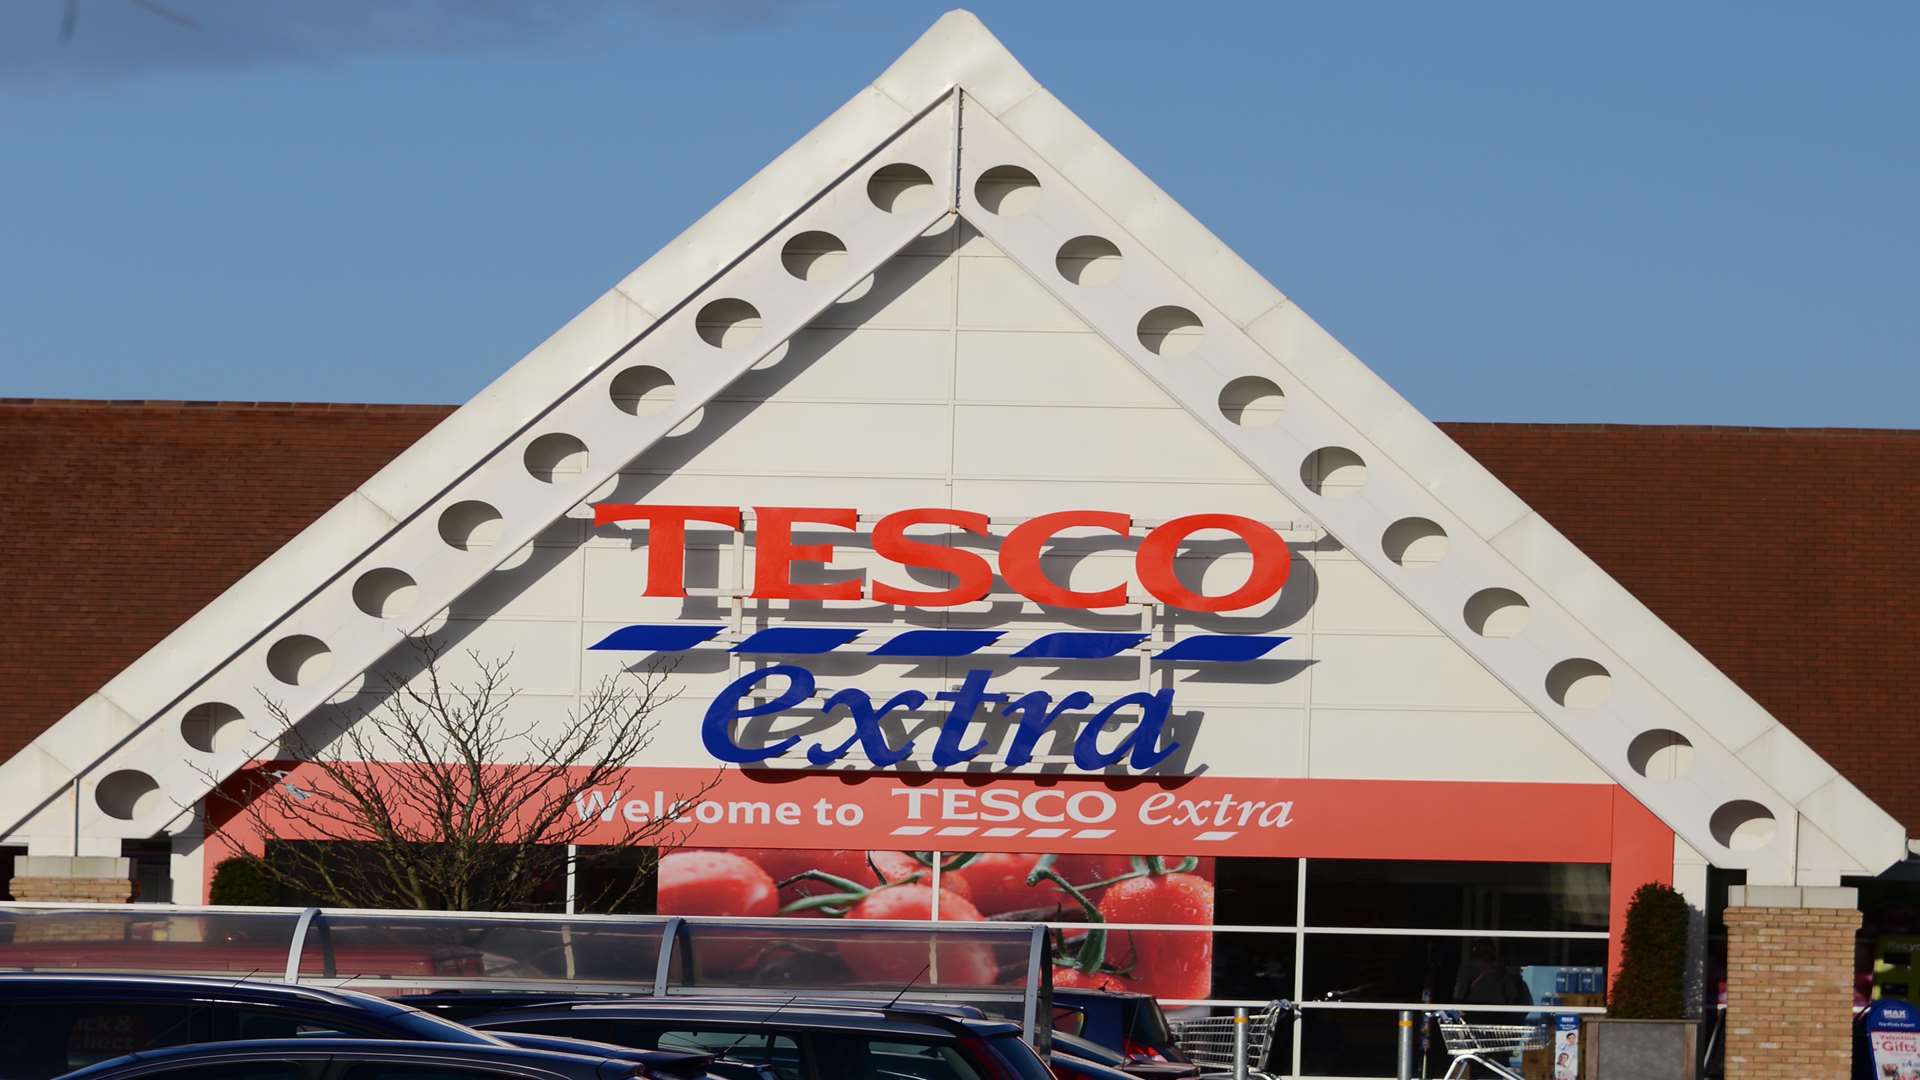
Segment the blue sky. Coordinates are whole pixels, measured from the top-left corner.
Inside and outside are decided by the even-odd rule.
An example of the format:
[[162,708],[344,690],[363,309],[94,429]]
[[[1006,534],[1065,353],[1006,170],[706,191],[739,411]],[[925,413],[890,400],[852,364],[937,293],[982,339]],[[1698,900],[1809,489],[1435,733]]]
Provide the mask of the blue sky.
[[[1040,80],[1425,412],[1439,419],[1913,427],[1920,395],[1920,210],[1920,6],[1905,0],[1834,5],[1692,2],[1576,6],[1517,3],[1023,3],[973,7]],[[64,0],[5,0],[0,28],[0,396],[458,402],[470,395],[869,81],[941,13],[942,3],[527,0],[78,0],[70,41],[60,41]]]

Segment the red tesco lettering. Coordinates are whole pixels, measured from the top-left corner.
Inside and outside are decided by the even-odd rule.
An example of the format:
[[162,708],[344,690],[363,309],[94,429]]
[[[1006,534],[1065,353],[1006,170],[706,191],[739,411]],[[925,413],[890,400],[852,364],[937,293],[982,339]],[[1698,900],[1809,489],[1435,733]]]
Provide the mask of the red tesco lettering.
[[[795,584],[794,563],[830,564],[835,556],[833,543],[794,544],[793,531],[796,523],[855,531],[860,514],[851,508],[755,507],[755,554],[752,598],[798,600],[870,600],[907,607],[938,608],[977,602],[990,594],[997,566],[984,553],[908,535],[913,526],[939,526],[984,538],[991,534],[986,514],[947,508],[907,508],[881,517],[872,528],[871,541],[875,554],[897,565],[946,573],[954,583],[945,589],[911,589],[866,579],[864,573],[827,584]],[[1290,574],[1291,556],[1283,538],[1269,526],[1238,514],[1206,513],[1175,518],[1149,530],[1134,555],[1135,576],[1146,592],[1169,607],[1194,612],[1226,612],[1254,607],[1280,592]],[[1073,590],[1049,577],[1042,565],[1046,548],[1062,531],[1090,528],[1131,536],[1132,517],[1111,511],[1071,510],[1040,515],[1015,526],[999,546],[997,572],[1006,585],[1033,603],[1059,608],[1092,609],[1124,605],[1129,591],[1124,584],[1097,591]],[[595,527],[636,520],[649,527],[647,597],[685,597],[686,523],[700,522],[739,530],[744,514],[738,507],[596,503]],[[1233,591],[1215,597],[1202,594],[1182,584],[1174,567],[1180,547],[1193,534],[1208,530],[1229,531],[1245,545],[1253,563],[1247,580]]]

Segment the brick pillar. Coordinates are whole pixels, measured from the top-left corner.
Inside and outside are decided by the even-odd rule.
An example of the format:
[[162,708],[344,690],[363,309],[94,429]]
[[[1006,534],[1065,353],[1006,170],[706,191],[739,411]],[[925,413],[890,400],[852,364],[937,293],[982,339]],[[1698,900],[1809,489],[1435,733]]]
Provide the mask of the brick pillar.
[[1850,1075],[1855,934],[1862,923],[1855,889],[1749,886],[1731,888],[1725,917],[1728,939],[1728,975],[1725,1060],[1727,1080],[1847,1080]]
[[60,902],[123,903],[132,900],[134,889],[131,877],[131,860],[123,857],[101,856],[16,856],[10,890],[15,900],[25,902]]

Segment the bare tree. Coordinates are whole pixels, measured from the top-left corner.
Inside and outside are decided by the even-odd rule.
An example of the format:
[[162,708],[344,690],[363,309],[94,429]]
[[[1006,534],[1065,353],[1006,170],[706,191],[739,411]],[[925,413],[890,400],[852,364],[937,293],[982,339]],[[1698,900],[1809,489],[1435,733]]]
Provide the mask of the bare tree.
[[[693,806],[718,780],[662,800],[666,813],[636,821],[624,814],[604,814],[588,794],[616,783],[653,740],[655,711],[677,696],[664,686],[672,668],[660,665],[600,681],[558,730],[514,720],[507,658],[489,660],[470,652],[474,673],[456,686],[442,680],[442,647],[426,639],[415,643],[420,669],[412,677],[391,671],[381,674],[386,691],[377,705],[323,718],[327,731],[313,732],[316,720],[298,724],[279,702],[266,700],[280,744],[296,764],[258,767],[220,793],[266,843],[266,850],[240,855],[274,885],[334,906],[440,910],[532,910],[570,874],[597,884],[575,900],[582,909],[614,910],[644,887],[653,870],[653,848],[676,845]],[[291,822],[300,822],[297,839],[323,843],[286,842]]]

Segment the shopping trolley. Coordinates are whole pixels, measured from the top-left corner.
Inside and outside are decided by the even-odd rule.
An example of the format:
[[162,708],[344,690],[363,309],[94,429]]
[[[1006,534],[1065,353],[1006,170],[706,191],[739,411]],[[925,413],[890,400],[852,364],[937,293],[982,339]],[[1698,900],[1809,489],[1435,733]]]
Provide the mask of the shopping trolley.
[[[1236,1016],[1228,1014],[1185,1020],[1173,1020],[1168,1023],[1181,1050],[1207,1074],[1231,1073],[1235,1063],[1235,1036]],[[1290,1022],[1297,1009],[1290,1001],[1281,1000],[1249,1013],[1246,1019],[1246,1059],[1250,1073],[1264,1075],[1262,1068],[1279,1025]]]
[[[1470,1022],[1458,1012],[1438,1013],[1437,1022],[1447,1052],[1452,1059],[1443,1080],[1469,1076],[1469,1066],[1476,1064],[1507,1080],[1524,1080],[1521,1073],[1514,1071],[1505,1064],[1510,1055],[1527,1050],[1542,1049],[1548,1045],[1548,1030],[1543,1023],[1489,1024]],[[1487,1055],[1492,1055],[1499,1060],[1490,1060]]]

